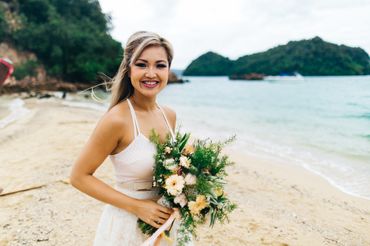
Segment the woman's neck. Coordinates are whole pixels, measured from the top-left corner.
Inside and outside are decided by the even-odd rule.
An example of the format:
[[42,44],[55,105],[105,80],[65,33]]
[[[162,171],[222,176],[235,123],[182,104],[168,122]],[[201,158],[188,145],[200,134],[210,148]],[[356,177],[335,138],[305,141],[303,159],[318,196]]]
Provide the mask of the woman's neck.
[[129,98],[136,110],[140,111],[151,112],[156,110],[157,108],[156,97],[146,97],[142,95],[136,94],[134,94]]

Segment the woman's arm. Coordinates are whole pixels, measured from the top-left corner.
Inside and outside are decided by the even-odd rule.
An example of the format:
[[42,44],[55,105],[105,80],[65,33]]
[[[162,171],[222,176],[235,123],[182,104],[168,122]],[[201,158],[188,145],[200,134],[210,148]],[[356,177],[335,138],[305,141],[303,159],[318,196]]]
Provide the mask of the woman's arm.
[[70,181],[73,186],[79,190],[103,202],[108,203],[131,212],[133,212],[133,208],[132,206],[136,200],[126,196],[112,188],[108,185],[95,177],[93,175],[96,170],[103,162],[110,153],[115,149],[119,142],[119,133],[122,128],[122,120],[117,119],[113,112],[107,112],[98,123],[92,134],[74,164],[72,170],[70,177]]
[[124,125],[120,117],[119,117],[110,111],[104,115],[97,125],[87,143],[75,162],[70,177],[70,181],[73,186],[79,190],[105,203],[107,203],[132,213],[153,226],[158,227],[163,224],[172,212],[172,210],[162,206],[150,200],[141,200],[129,197],[118,191],[92,175],[103,162],[106,158],[116,147],[120,140],[120,133]]

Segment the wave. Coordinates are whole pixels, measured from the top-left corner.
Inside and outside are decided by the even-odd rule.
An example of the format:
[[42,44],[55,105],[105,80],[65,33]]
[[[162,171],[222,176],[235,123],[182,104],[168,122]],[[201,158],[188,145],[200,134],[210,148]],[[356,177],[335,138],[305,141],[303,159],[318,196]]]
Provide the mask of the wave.
[[24,101],[18,97],[10,102],[8,107],[10,112],[10,114],[6,117],[0,120],[0,129],[5,127],[11,123],[24,116],[30,112],[27,108],[24,107]]
[[345,118],[350,118],[363,119],[370,120],[370,111],[369,113],[365,113],[357,115],[347,115],[343,117]]
[[92,109],[100,111],[107,111],[108,107],[108,105],[102,104],[98,104],[91,102],[87,102],[69,101],[63,101],[62,104],[67,106],[72,107],[85,108]]
[[370,119],[370,113],[364,113],[366,114],[358,115],[357,118],[361,118]]
[[347,102],[346,104],[347,106],[351,106],[353,108],[360,109],[369,110],[370,108],[369,106],[363,103],[353,102]]

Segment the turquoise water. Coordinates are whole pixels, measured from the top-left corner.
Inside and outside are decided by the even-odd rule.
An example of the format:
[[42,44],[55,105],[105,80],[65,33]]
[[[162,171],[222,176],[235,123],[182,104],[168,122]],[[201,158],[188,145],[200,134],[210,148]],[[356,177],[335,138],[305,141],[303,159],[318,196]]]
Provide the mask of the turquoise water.
[[200,136],[222,139],[233,134],[237,134],[237,145],[239,150],[251,154],[259,154],[270,155],[289,160],[293,163],[300,165],[324,177],[335,186],[348,193],[359,196],[370,198],[370,76],[346,77],[306,77],[304,81],[287,81],[265,82],[230,81],[225,77],[187,77],[191,83],[168,86],[160,95],[158,99],[160,103],[170,105],[177,111],[178,123],[182,125],[182,129],[189,130]]

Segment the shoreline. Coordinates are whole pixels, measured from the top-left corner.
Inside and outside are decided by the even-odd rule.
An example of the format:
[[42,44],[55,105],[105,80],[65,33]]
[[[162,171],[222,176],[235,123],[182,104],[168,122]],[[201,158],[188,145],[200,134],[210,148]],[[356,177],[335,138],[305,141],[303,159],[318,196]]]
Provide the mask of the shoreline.
[[[304,180],[307,178],[311,181],[316,181],[312,184],[321,188],[324,186],[329,190],[336,193],[340,196],[346,197],[350,199],[353,199],[367,203],[370,205],[370,198],[365,197],[350,193],[344,190],[336,185],[329,179],[321,174],[309,169],[306,167],[287,162],[283,160],[276,158],[264,156],[258,155],[260,156],[239,154],[232,151],[225,151],[228,153],[234,158],[240,162],[244,159],[251,159],[258,160],[260,164],[265,165],[263,171],[267,168],[271,168],[275,172],[282,176],[286,176],[286,179],[305,185],[307,185],[307,181]],[[294,176],[287,175],[282,171],[286,169],[294,175]],[[293,178],[298,177],[300,178]]]
[[321,179],[329,185],[340,192],[350,196],[368,201],[370,201],[370,197],[365,196],[357,194],[347,189],[343,186],[340,186],[335,180],[328,176],[313,168],[308,165],[309,160],[299,159],[295,158],[295,160],[290,156],[277,156],[273,154],[269,153],[262,153],[261,151],[252,153],[251,154],[249,150],[245,155],[254,157],[258,159],[264,159],[268,160],[272,162],[284,163],[288,163],[289,167],[296,168],[300,169],[303,172],[307,172],[311,175],[319,177]]
[[[4,193],[16,190],[37,186],[43,187],[6,196],[0,196],[0,226],[4,232],[0,236],[0,245],[17,245],[22,243],[44,245],[90,245],[104,204],[78,191],[69,185],[68,179],[71,166],[103,112],[92,109],[67,106],[57,99],[40,99],[32,98],[25,100],[25,107],[32,111],[27,117],[23,117],[2,129],[0,140],[1,151],[0,160],[0,187],[4,188]],[[208,225],[200,226],[196,245],[363,245],[370,244],[370,236],[366,229],[370,227],[370,201],[350,195],[339,190],[323,178],[286,160],[276,160],[269,157],[255,156],[239,152],[235,149],[226,147],[225,151],[236,164],[228,168],[228,173],[226,191],[232,200],[238,204],[238,208],[231,214],[229,224],[215,226],[213,231],[209,231]],[[108,157],[95,174],[105,182],[112,185],[114,181],[113,168]],[[19,155],[19,150],[26,150],[23,155]],[[83,213],[88,208],[89,214]],[[19,230],[27,233],[20,234]]]
[[370,198],[356,194],[352,192],[346,190],[338,185],[332,180],[324,175],[309,168],[304,166],[301,167],[306,170],[306,171],[318,176],[325,181],[334,188],[339,191],[343,193],[352,197],[368,201],[370,202]]

